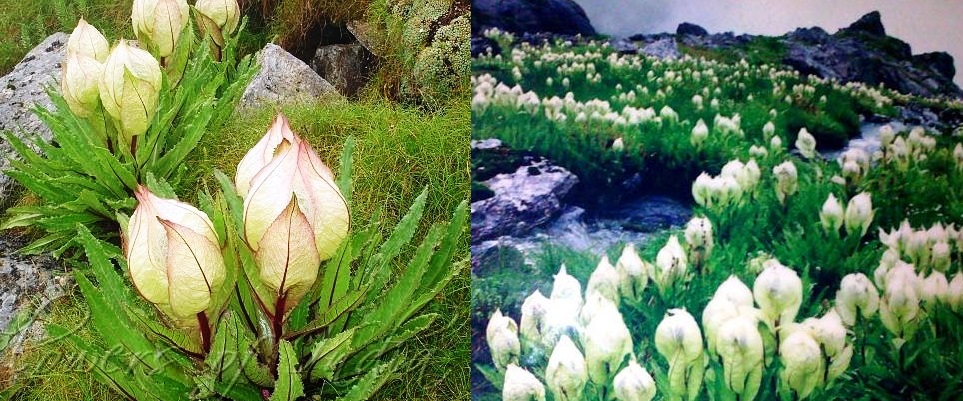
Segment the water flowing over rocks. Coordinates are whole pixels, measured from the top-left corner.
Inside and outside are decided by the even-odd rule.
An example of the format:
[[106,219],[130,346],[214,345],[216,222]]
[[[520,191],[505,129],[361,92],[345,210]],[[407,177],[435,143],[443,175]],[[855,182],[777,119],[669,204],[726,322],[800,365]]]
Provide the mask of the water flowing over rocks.
[[551,220],[562,210],[563,200],[569,192],[578,182],[578,178],[567,170],[544,161],[538,161],[533,164],[519,167],[514,173],[497,175],[483,183],[495,194],[489,198],[471,203],[471,233],[473,242],[491,239],[506,235],[516,236],[525,234],[531,230]]

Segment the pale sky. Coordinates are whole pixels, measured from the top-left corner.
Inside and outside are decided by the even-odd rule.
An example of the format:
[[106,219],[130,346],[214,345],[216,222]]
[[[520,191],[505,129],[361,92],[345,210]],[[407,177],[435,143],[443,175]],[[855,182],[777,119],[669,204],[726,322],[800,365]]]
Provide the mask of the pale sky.
[[963,0],[810,0],[804,1],[782,0],[574,0],[584,8],[594,27],[601,33],[622,36],[642,33],[674,32],[680,22],[696,23],[712,33],[730,31],[755,34],[780,35],[799,27],[819,26],[831,33],[852,23],[864,14],[874,10],[880,11],[887,34],[901,39],[911,45],[914,54],[936,51],[946,51],[954,57],[957,73],[954,78],[957,85],[963,85]]

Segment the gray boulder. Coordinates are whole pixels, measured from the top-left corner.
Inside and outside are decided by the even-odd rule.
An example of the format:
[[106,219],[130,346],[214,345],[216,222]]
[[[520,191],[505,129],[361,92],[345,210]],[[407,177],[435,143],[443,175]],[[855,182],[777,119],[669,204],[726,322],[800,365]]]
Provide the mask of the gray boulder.
[[637,54],[639,50],[638,46],[632,41],[626,38],[616,38],[609,41],[610,46],[617,52],[620,54]]
[[[56,85],[61,73],[61,64],[66,54],[66,41],[70,35],[63,33],[55,33],[31,50],[14,68],[10,73],[0,78],[0,131],[10,131],[22,139],[35,134],[48,141],[51,137],[51,131],[30,111],[37,104],[50,109],[54,106],[45,91],[45,85]],[[12,202],[11,195],[15,182],[0,172],[0,209]],[[0,171],[5,170],[9,167],[8,157],[12,157],[12,150],[7,140],[1,140],[0,145]]]
[[661,39],[647,45],[642,48],[641,52],[646,55],[664,59],[676,59],[681,57],[681,53],[680,53],[675,39],[669,38]]
[[4,330],[13,318],[23,311],[27,311],[37,306],[42,306],[63,293],[62,281],[52,273],[58,270],[62,270],[60,263],[48,256],[23,256],[16,251],[28,243],[27,239],[7,231],[0,234],[0,331]]
[[472,241],[476,243],[506,235],[519,236],[549,221],[562,210],[564,198],[578,182],[578,178],[566,169],[552,165],[545,161],[541,161],[534,164],[519,167],[513,174],[499,174],[483,183],[494,192],[494,196],[471,204],[471,229]]
[[277,45],[269,43],[258,54],[258,60],[262,69],[257,73],[243,93],[238,109],[249,109],[265,104],[292,103],[300,101],[310,101],[329,96],[340,97],[335,87],[316,73],[306,64]]
[[354,97],[370,78],[375,57],[361,44],[357,42],[351,44],[338,44],[322,46],[317,49],[315,55],[310,64],[312,69],[318,73],[322,78],[334,85],[343,96]]

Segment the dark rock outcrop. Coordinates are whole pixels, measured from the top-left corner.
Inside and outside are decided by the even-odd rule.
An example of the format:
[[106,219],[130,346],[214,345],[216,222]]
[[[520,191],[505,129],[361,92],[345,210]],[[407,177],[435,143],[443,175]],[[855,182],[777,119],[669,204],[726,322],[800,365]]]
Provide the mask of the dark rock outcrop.
[[471,46],[471,54],[473,58],[479,57],[480,55],[487,54],[494,56],[500,54],[501,52],[499,45],[494,41],[488,38],[476,36],[471,38],[470,44]]
[[327,81],[334,85],[338,92],[345,96],[354,97],[367,82],[370,77],[375,61],[374,55],[358,42],[350,44],[337,44],[322,46],[317,49],[315,55],[310,64],[311,68]]
[[862,33],[882,37],[886,37],[886,32],[881,20],[881,15],[879,11],[873,11],[864,15],[842,31],[853,33]]
[[831,36],[820,28],[808,28],[798,29],[784,36],[783,42],[787,48],[783,63],[802,73],[845,82],[861,82],[871,85],[880,84],[903,93],[930,96],[946,95],[959,97],[963,94],[953,81],[955,74],[952,56],[945,53],[929,53],[913,56],[910,45],[894,37],[886,36],[879,13],[875,11],[865,15],[853,24]]
[[472,5],[472,35],[480,35],[485,29],[494,28],[515,33],[531,33],[542,32],[571,35],[581,34],[587,36],[596,35],[596,32],[582,8],[572,0],[473,0]]
[[682,22],[684,23],[679,24],[676,30],[676,34],[682,36],[688,35],[693,36],[705,36],[709,33],[702,27],[698,25],[686,22]]

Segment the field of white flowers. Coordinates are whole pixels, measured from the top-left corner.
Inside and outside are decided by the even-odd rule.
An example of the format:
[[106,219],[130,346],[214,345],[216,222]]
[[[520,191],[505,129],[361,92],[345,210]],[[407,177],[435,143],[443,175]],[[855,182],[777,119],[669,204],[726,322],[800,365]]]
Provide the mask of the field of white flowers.
[[[474,349],[475,368],[488,383],[473,383],[473,400],[647,400],[956,399],[963,391],[963,142],[958,132],[883,126],[876,148],[845,147],[860,131],[860,115],[894,115],[895,107],[914,100],[958,111],[963,105],[957,100],[911,98],[883,88],[819,80],[771,65],[731,64],[687,56],[674,60],[619,54],[604,43],[513,44],[510,35],[490,31],[503,52],[473,60],[473,138],[498,138],[510,147],[543,155],[580,177],[576,202],[618,198],[620,182],[640,173],[649,192],[668,194],[692,204],[694,216],[686,226],[644,244],[629,244],[540,267],[555,272],[550,288],[533,286],[521,305],[499,305],[498,296],[472,301],[485,326],[474,328],[487,346]],[[823,154],[844,149],[837,158]]]

